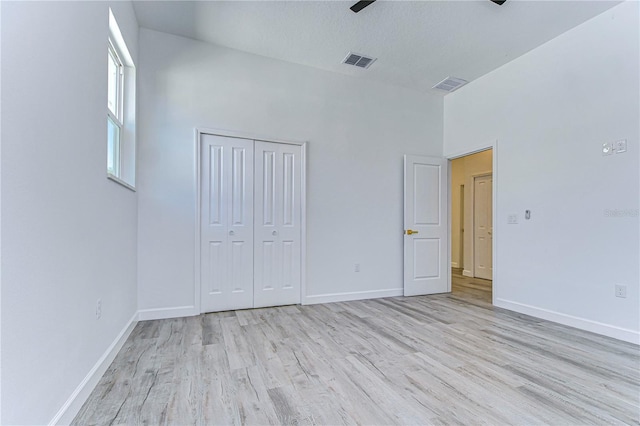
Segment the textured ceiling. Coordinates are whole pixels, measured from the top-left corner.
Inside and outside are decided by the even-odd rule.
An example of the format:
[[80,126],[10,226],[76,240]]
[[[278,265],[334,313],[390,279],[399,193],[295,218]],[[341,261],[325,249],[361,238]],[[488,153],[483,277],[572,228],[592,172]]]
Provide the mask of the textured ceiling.
[[[533,1],[509,0],[501,7],[487,0],[460,1],[378,1],[357,14],[348,9],[355,1],[135,1],[134,6],[140,26],[282,60],[422,91],[431,91],[432,86],[449,75],[472,81],[568,30],[616,5],[619,1]],[[349,51],[379,58],[370,68],[365,70],[340,63]]]

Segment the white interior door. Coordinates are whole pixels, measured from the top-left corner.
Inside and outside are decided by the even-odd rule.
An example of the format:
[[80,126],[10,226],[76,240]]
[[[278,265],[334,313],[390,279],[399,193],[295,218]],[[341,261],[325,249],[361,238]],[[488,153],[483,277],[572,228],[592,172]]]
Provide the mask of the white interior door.
[[253,176],[254,167],[253,160],[254,146],[251,140],[203,134],[201,140],[201,312],[208,312],[249,308],[253,307]]
[[300,303],[301,263],[301,146],[293,145],[255,141],[255,205],[254,300],[254,307],[274,306]]
[[404,159],[404,296],[449,292],[448,253],[448,178],[447,159],[406,155]]
[[480,176],[474,179],[474,277],[492,280],[492,275],[492,175]]

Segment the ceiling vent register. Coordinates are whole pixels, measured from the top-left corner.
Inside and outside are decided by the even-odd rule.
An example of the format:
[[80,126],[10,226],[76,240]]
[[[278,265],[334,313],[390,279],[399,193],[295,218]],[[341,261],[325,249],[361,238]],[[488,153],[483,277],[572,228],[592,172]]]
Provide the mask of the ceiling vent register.
[[447,77],[447,78],[435,85],[433,89],[443,90],[448,92],[452,92],[456,90],[467,83],[467,81],[459,78]]
[[376,58],[372,58],[357,54],[355,54],[350,52],[343,61],[343,63],[366,69],[370,67],[372,63],[376,61]]

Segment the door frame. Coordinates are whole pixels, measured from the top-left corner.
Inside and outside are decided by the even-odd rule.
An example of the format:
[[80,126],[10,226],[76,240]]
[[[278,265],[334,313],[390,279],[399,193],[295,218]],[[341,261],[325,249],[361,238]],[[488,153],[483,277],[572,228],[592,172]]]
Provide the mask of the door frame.
[[[489,173],[493,175],[492,192],[492,223],[493,229],[492,252],[492,269],[493,273],[492,288],[492,304],[495,305],[500,291],[499,282],[500,284],[499,276],[498,261],[499,259],[496,247],[500,231],[500,224],[497,220],[498,182],[498,140],[493,140],[484,144],[480,144],[473,148],[443,155],[449,162],[448,166],[449,170],[449,174],[451,174],[451,161],[455,159],[473,154],[491,149],[492,151],[492,169]],[[452,188],[451,184],[448,185],[449,197],[449,204],[448,213],[450,219],[452,214],[452,206],[451,202]],[[449,222],[449,240],[451,243],[451,219]],[[451,263],[451,251],[450,249],[448,254],[449,260],[449,266]],[[451,278],[451,272],[449,268],[449,275]]]
[[[471,193],[472,207],[471,218],[472,234],[470,257],[470,275],[466,275],[463,267],[463,275],[472,277],[473,279],[475,276],[475,252],[476,232],[475,223],[476,213],[475,190],[475,183],[477,178],[491,176],[493,179],[493,175],[491,171],[486,172],[482,172],[474,174],[470,176],[472,184]],[[492,229],[493,227],[493,212],[492,214]],[[492,199],[493,197],[493,183],[492,185]],[[492,257],[493,255],[493,243],[492,245]],[[493,201],[492,203],[492,209],[493,207]]]
[[195,154],[194,159],[195,171],[194,175],[195,199],[195,224],[194,299],[194,310],[199,314],[203,313],[201,305],[201,221],[201,153],[202,149],[201,142],[201,135],[205,134],[233,138],[249,139],[250,140],[292,145],[297,145],[301,147],[301,235],[300,245],[301,251],[300,280],[300,305],[305,300],[306,294],[306,223],[307,219],[306,208],[306,179],[307,165],[306,154],[308,142],[294,141],[254,134],[246,132],[202,127],[197,127],[195,131],[194,150]]
[[[459,262],[457,267],[464,270],[464,248],[465,210],[465,204],[464,200],[465,194],[465,189],[466,183],[463,183],[460,187],[460,222],[458,226],[460,227],[460,233],[459,237],[460,241],[459,244],[460,244],[458,256],[459,256]],[[453,187],[452,190],[453,193]]]

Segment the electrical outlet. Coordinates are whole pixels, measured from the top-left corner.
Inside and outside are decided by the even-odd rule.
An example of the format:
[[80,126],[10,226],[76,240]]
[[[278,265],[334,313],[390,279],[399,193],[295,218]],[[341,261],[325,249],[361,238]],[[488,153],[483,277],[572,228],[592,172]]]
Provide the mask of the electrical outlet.
[[619,285],[615,285],[615,296],[621,298],[626,298],[627,296],[627,289],[626,285],[621,285],[617,284]]
[[627,151],[627,140],[625,139],[614,142],[614,145],[616,153],[622,153]]
[[96,319],[100,319],[102,314],[102,303],[101,299],[97,299],[96,306]]
[[360,272],[360,264],[358,263],[357,262],[354,266],[354,272]]
[[517,224],[518,222],[518,215],[516,214],[509,214],[508,217],[508,224]]

